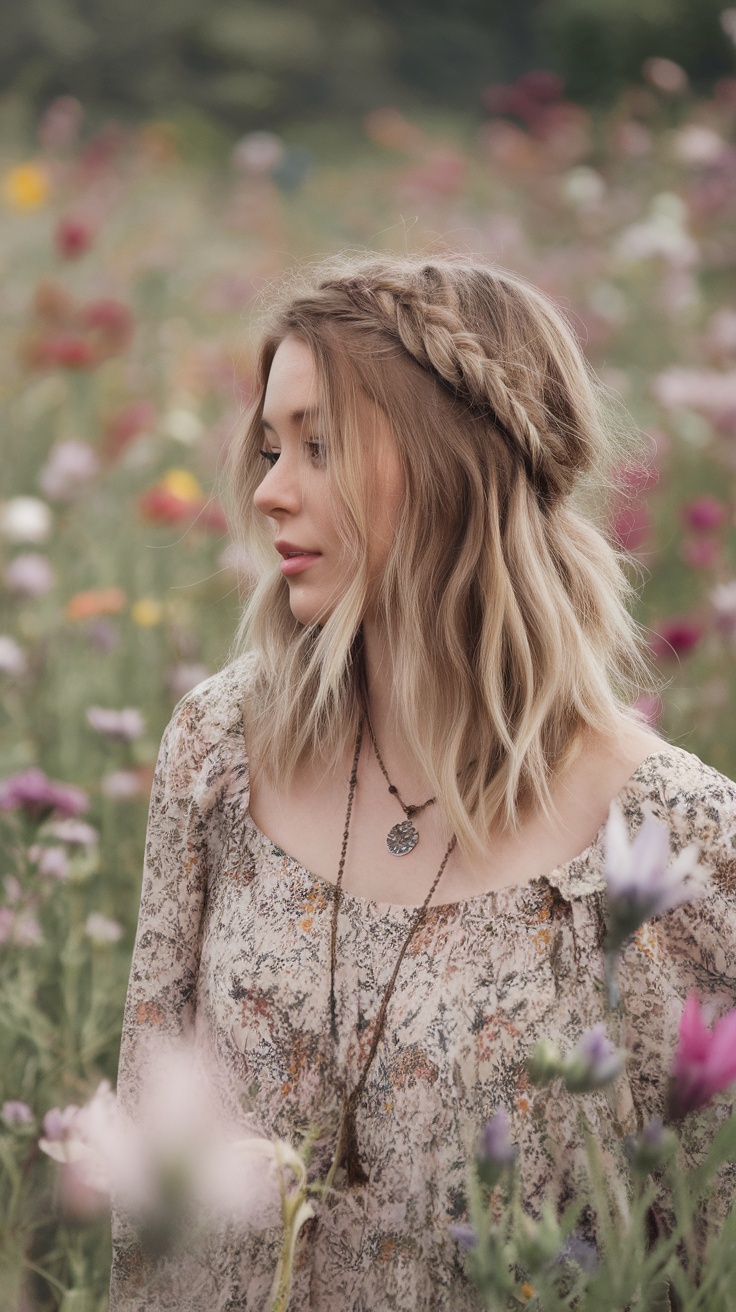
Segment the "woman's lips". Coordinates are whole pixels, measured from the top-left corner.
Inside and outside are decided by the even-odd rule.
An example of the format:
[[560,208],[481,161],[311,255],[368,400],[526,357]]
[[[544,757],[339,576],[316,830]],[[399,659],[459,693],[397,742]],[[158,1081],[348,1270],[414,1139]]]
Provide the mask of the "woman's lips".
[[284,559],[280,567],[282,574],[289,576],[299,573],[319,558],[321,553],[306,553],[288,557]]

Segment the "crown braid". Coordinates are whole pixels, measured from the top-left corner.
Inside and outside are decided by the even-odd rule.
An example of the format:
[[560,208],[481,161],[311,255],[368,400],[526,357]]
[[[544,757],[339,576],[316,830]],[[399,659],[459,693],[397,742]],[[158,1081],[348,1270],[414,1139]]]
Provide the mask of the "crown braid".
[[[512,453],[522,463],[531,482],[545,500],[555,500],[559,475],[552,479],[539,425],[533,420],[516,387],[510,381],[504,365],[488,356],[480,337],[468,329],[459,306],[458,296],[451,282],[435,265],[424,265],[414,283],[389,277],[369,278],[360,276],[321,283],[325,289],[341,290],[364,315],[369,312],[379,316],[382,328],[400,341],[409,354],[424,369],[430,370],[457,398],[461,398],[490,419]],[[560,449],[553,453],[559,459]]]

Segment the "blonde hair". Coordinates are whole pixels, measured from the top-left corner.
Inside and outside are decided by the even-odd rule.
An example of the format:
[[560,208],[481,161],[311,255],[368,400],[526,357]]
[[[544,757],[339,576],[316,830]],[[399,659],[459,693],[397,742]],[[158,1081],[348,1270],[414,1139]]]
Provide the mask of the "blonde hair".
[[[361,620],[371,595],[366,564],[373,479],[365,397],[387,415],[405,479],[405,495],[375,605],[389,637],[397,729],[434,790],[443,823],[467,855],[481,856],[494,826],[515,828],[531,809],[554,812],[549,783],[574,758],[588,730],[610,733],[643,720],[629,702],[652,683],[641,635],[627,608],[633,592],[616,551],[580,499],[620,455],[620,441],[604,421],[598,389],[570,327],[556,305],[517,275],[457,257],[368,255],[326,261],[277,290],[257,361],[257,393],[250,420],[231,449],[229,469],[236,523],[256,564],[257,580],[244,608],[232,655],[255,649],[260,655],[246,714],[251,742],[271,783],[287,784],[296,770],[352,751],[360,712]],[[277,347],[288,334],[298,336],[312,351],[322,390],[320,409],[342,540],[356,563],[350,584],[323,626],[302,626],[290,611],[288,586],[277,566],[272,533],[251,500],[263,473],[261,415],[269,370]]]

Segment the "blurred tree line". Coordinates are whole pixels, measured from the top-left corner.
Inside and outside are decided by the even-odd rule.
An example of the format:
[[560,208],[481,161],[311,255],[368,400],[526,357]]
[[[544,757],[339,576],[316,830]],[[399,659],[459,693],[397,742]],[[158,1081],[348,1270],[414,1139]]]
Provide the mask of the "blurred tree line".
[[131,118],[196,111],[235,131],[275,125],[303,116],[356,115],[385,104],[473,109],[487,84],[510,81],[531,68],[547,67],[561,74],[568,94],[589,103],[606,103],[625,81],[637,80],[643,60],[656,54],[684,66],[697,90],[734,71],[734,49],[719,20],[728,0],[43,0],[41,0],[1,0],[0,74],[2,93],[18,96],[37,109],[59,94],[77,95],[90,112]]

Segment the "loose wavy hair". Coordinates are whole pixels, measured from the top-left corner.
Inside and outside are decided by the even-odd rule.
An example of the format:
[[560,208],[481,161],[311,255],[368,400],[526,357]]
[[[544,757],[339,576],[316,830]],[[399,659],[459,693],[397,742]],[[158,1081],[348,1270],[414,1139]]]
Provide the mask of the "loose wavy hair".
[[[372,600],[388,632],[397,728],[432,786],[444,823],[467,855],[480,856],[495,826],[516,828],[531,809],[553,812],[550,784],[577,753],[588,730],[610,733],[643,719],[630,703],[642,689],[653,687],[644,640],[629,611],[633,591],[623,561],[584,497],[621,456],[621,438],[604,419],[600,391],[569,324],[555,303],[513,273],[453,256],[368,255],[328,260],[275,287],[257,361],[255,403],[229,458],[229,485],[234,503],[234,524],[254,560],[257,576],[235,638],[233,657],[254,649],[260,654],[246,717],[253,747],[270,781],[283,787],[299,769],[353,749],[363,686],[361,619]],[[312,351],[321,388],[320,413],[327,440],[328,471],[341,538],[355,563],[350,584],[323,625],[304,626],[293,618],[271,531],[251,500],[263,473],[261,417],[265,390],[276,348],[287,335],[298,336]],[[390,554],[375,598],[367,575],[367,544],[374,485],[366,397],[387,416],[404,475],[405,493]]]

